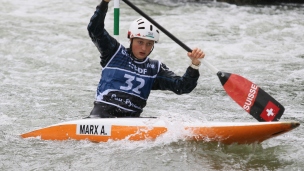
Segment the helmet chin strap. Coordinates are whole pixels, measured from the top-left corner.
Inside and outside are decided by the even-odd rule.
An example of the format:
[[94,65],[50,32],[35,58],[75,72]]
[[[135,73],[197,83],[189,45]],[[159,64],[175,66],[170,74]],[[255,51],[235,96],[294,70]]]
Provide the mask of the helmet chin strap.
[[133,53],[132,49],[133,39],[129,39],[131,40],[130,45],[130,51],[131,57],[138,61],[142,61],[146,59],[147,57],[148,56],[149,56],[154,49],[154,45],[152,48],[149,54],[143,59],[142,60],[135,57],[135,55]]

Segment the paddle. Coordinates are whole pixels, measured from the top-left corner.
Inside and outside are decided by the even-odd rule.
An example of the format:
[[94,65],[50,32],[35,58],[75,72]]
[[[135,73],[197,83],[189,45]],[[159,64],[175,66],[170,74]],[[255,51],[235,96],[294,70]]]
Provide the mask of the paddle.
[[[239,75],[220,71],[213,66],[204,59],[203,58],[202,63],[215,73],[216,73],[223,87],[229,96],[246,111],[256,119],[259,121],[278,121],[284,113],[285,108],[278,102],[272,97],[259,87],[255,84]],[[165,29],[151,18],[138,8],[129,1],[127,0],[122,0],[129,6],[149,21],[155,26],[169,37],[183,48],[188,52],[191,52],[192,50],[182,42]]]

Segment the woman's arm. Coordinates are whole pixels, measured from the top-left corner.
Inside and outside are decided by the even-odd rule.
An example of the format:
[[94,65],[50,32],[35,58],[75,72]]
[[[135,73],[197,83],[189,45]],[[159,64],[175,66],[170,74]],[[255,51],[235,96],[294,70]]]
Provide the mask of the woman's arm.
[[108,8],[108,2],[104,0],[96,7],[96,10],[90,20],[90,22],[87,29],[88,29],[89,35],[91,39],[99,51],[101,55],[101,57],[100,55],[101,60],[100,64],[104,67],[117,50],[119,47],[119,42],[111,36],[109,34],[104,28],[104,24],[105,18]]
[[182,94],[189,93],[196,87],[198,78],[199,78],[199,71],[190,67],[188,67],[185,73],[182,77],[177,75],[173,72],[168,69],[165,64],[161,64],[160,72],[159,72],[157,77],[152,88],[154,90],[168,90],[172,91],[177,94]]

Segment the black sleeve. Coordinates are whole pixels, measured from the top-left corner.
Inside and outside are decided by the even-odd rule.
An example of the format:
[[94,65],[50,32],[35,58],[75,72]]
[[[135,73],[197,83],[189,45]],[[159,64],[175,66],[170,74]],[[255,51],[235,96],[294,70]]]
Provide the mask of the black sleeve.
[[104,28],[104,22],[105,18],[108,8],[108,2],[102,1],[100,5],[97,6],[93,16],[91,18],[87,28],[89,33],[89,35],[92,41],[100,52],[101,56],[100,55],[101,60],[100,64],[104,67],[117,50],[119,47],[119,42],[111,36],[109,34]]
[[155,90],[168,90],[172,91],[177,94],[182,94],[189,93],[196,87],[198,78],[199,78],[199,71],[190,67],[188,67],[185,73],[182,77],[177,75],[173,72],[168,69],[165,64],[161,64],[160,72],[159,72],[157,77],[153,85],[152,89]]

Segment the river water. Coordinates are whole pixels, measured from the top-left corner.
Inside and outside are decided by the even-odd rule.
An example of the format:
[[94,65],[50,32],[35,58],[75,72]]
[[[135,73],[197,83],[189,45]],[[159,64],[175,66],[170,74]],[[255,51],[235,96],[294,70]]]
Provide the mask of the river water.
[[[85,141],[44,141],[37,139],[21,139],[19,135],[26,132],[53,124],[82,118],[87,116],[92,108],[95,90],[100,76],[99,53],[87,34],[86,27],[98,1],[26,0],[3,0],[0,7],[0,86],[0,170],[150,170],[292,170],[297,171],[304,170],[304,130],[302,126],[288,133],[255,145],[226,145],[214,143],[192,142],[179,140],[174,136],[165,136],[154,141],[129,142],[123,141],[100,143],[93,143]],[[205,51],[207,60],[221,70],[241,75],[255,83],[284,105],[286,109],[281,121],[295,120],[304,123],[304,112],[304,6],[285,4],[273,6],[238,6],[230,4],[213,2],[190,3],[186,1],[145,1],[135,0],[131,1],[191,48],[200,47]],[[216,75],[206,67],[201,66],[198,86],[192,93],[180,96],[164,91],[156,91],[152,92],[142,116],[156,116],[175,121],[200,121],[257,122],[231,99],[224,91]],[[162,33],[160,42],[156,45],[151,57],[162,61],[178,74],[182,75],[190,62],[183,49]],[[121,1],[120,32],[120,42],[128,47],[126,32],[131,21],[140,16]],[[111,1],[105,27],[112,33],[113,27],[113,3]]]

